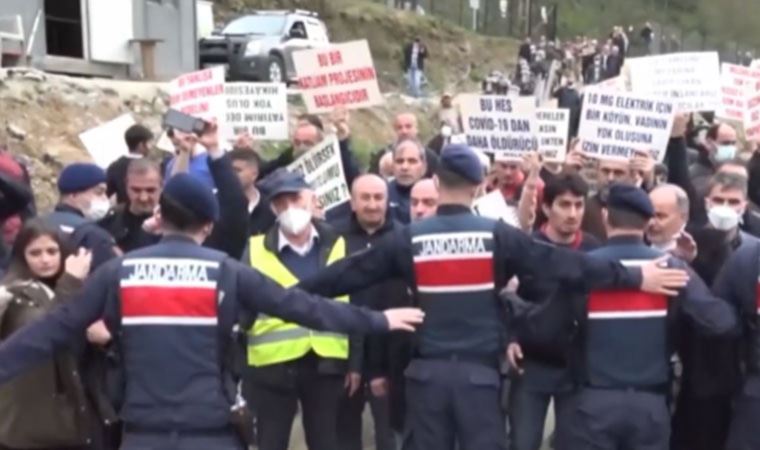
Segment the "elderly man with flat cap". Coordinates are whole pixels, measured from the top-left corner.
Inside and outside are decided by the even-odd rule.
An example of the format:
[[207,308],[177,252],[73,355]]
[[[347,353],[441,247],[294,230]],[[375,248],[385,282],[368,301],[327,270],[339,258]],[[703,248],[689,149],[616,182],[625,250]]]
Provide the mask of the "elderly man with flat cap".
[[686,275],[684,271],[660,268],[654,263],[631,270],[618,263],[589,258],[584,255],[535,242],[528,236],[502,222],[473,215],[471,206],[484,176],[480,160],[468,146],[451,144],[442,150],[440,164],[434,177],[439,190],[439,204],[436,215],[396,230],[365,252],[338,262],[322,271],[318,276],[301,281],[300,287],[329,297],[351,293],[387,279],[402,278],[411,288],[415,301],[425,312],[426,318],[416,337],[413,358],[406,370],[407,422],[410,449],[451,449],[457,441],[464,449],[503,450],[506,445],[505,422],[500,403],[501,376],[500,365],[506,350],[507,316],[496,295],[513,275],[539,272],[563,281],[572,289],[589,290],[595,287],[639,288],[656,293],[669,293],[685,284]]
[[249,432],[244,410],[236,396],[236,383],[228,354],[232,353],[232,331],[241,313],[278,317],[319,330],[347,333],[383,332],[393,329],[410,329],[423,318],[418,310],[406,309],[375,312],[311,295],[295,289],[287,290],[263,275],[217,251],[200,246],[219,217],[219,206],[210,186],[189,174],[177,174],[168,181],[160,198],[158,215],[163,234],[162,242],[108,261],[90,277],[79,295],[0,344],[0,385],[52,356],[59,349],[76,342],[91,323],[103,318],[123,361],[123,399],[119,413],[124,425],[123,449],[241,450],[247,447],[234,428],[236,423]]
[[571,307],[578,327],[573,344],[571,367],[576,386],[580,386],[568,408],[564,408],[557,443],[559,450],[630,448],[640,450],[665,450],[669,448],[670,420],[667,399],[670,383],[670,358],[673,353],[672,324],[686,316],[701,333],[713,335],[737,333],[737,316],[728,303],[713,296],[702,280],[681,261],[669,258],[666,253],[645,245],[644,236],[648,223],[654,215],[654,208],[645,191],[630,185],[616,184],[610,187],[606,208],[603,212],[608,238],[607,245],[589,253],[591,257],[620,262],[627,267],[634,267],[654,261],[688,270],[691,276],[684,290],[674,296],[644,291],[638,288],[596,289]]

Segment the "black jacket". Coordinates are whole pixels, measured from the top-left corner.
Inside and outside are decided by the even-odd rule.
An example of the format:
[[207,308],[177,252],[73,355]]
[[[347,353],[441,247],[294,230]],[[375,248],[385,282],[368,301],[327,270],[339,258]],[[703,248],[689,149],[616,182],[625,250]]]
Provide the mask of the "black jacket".
[[260,192],[260,198],[259,202],[253,210],[249,213],[248,228],[248,235],[252,236],[265,233],[268,230],[275,224],[276,218],[270,206],[270,202]]
[[[248,203],[227,155],[215,160],[208,157],[208,163],[211,174],[217,189],[216,195],[220,206],[220,219],[216,222],[212,232],[203,245],[223,252],[235,259],[240,259],[248,237],[249,217],[247,210]],[[97,224],[103,228],[114,238],[121,249],[125,252],[153,245],[160,241],[160,236],[149,234],[142,230],[142,223],[149,217],[138,217],[129,213],[127,204],[112,211]]]
[[[417,61],[417,69],[424,70],[425,66],[425,61],[428,55],[427,48],[423,43],[419,43],[419,51]],[[412,56],[413,46],[414,43],[408,43],[404,48],[404,71],[408,71],[411,67]]]
[[[389,375],[390,366],[407,365],[390,353],[391,337],[383,335],[376,336],[367,336],[365,340],[359,340],[359,345],[352,347],[349,359],[349,365],[351,369],[367,375],[370,379],[377,377]],[[336,230],[345,238],[347,247],[347,254],[353,255],[371,247],[395,229],[402,226],[400,223],[393,221],[390,213],[386,218],[385,222],[381,228],[371,235],[364,230],[359,223],[354,213],[334,224]],[[369,307],[376,310],[383,310],[396,305],[404,305],[409,304],[406,286],[401,279],[387,281],[374,285],[352,295],[351,301],[356,304]],[[404,338],[404,334],[396,334],[393,340],[397,341]],[[405,355],[398,355],[401,359]]]

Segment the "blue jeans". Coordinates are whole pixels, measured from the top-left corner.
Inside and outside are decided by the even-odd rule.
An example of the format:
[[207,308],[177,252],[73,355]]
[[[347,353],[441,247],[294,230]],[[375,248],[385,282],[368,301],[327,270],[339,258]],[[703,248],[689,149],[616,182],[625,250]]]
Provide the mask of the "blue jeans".
[[567,407],[571,392],[554,394],[527,389],[518,382],[512,389],[509,411],[511,450],[539,450],[542,444],[544,432],[544,427],[550,402],[554,399],[555,429],[559,428],[559,424],[564,416],[563,409]]
[[422,71],[416,68],[411,68],[407,71],[406,78],[407,76],[408,90],[410,95],[416,98],[421,97]]
[[208,450],[212,449],[217,450],[244,450],[244,446],[237,437],[231,433],[228,436],[224,435],[204,436],[200,435],[179,435],[168,433],[158,433],[134,434],[126,433],[123,440],[121,450]]

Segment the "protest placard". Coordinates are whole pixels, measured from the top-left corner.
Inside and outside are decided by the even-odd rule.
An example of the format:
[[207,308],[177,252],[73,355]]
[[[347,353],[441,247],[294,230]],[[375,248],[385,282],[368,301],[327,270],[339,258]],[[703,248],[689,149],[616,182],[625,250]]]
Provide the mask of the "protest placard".
[[667,147],[675,114],[675,103],[671,100],[637,94],[613,92],[601,90],[588,90],[586,94],[581,115],[579,134],[584,152],[590,156],[605,159],[621,159],[628,160],[636,151],[649,151],[656,161],[662,162]]
[[470,147],[493,154],[496,160],[520,160],[525,153],[536,149],[535,126],[535,97],[513,97],[489,95],[462,95],[460,103],[460,109],[464,132],[467,136],[467,142]]
[[337,138],[333,135],[327,138],[319,144],[298,158],[286,168],[290,171],[302,174],[314,190],[324,210],[327,211],[349,200],[350,192],[346,182]]
[[106,168],[120,157],[128,154],[129,150],[126,144],[124,136],[127,129],[136,123],[133,117],[129,114],[125,114],[108,122],[85,131],[79,135],[80,140],[97,165],[102,168]]
[[728,120],[739,122],[743,125],[746,137],[753,140],[760,138],[760,89],[760,70],[724,63],[722,67],[721,79],[722,85],[722,107],[718,112],[718,116]]
[[518,212],[516,207],[512,205],[508,205],[504,200],[503,194],[498,189],[475,200],[473,207],[474,212],[479,216],[486,217],[497,220],[502,220],[506,223],[515,227],[519,227]]
[[721,77],[719,63],[719,57],[717,52],[691,52],[689,53],[677,53],[626,59],[626,65],[630,71],[631,91],[635,93],[657,96],[674,100],[678,111],[686,112],[701,111],[715,111],[719,109],[721,102],[720,92],[721,86]]
[[256,141],[275,140],[288,140],[288,110],[286,84],[282,83],[225,83],[225,101],[226,109],[224,125],[222,136],[228,140],[243,132],[250,134]]
[[170,102],[170,107],[189,115],[209,121],[216,120],[219,126],[223,128],[222,122],[224,118],[225,104],[224,90],[225,76],[225,69],[221,67],[214,67],[181,75],[170,82],[169,88]]
[[384,102],[378,83],[369,46],[366,40],[337,44],[323,48],[298,51],[293,54],[294,64],[298,78],[298,85],[308,112],[317,114],[328,112],[341,105],[349,109],[358,109],[378,105]]
[[568,109],[554,109],[542,108],[536,110],[536,119],[538,142],[538,149],[543,156],[545,161],[563,163],[565,159],[567,148],[567,143],[569,132],[569,125],[570,115]]

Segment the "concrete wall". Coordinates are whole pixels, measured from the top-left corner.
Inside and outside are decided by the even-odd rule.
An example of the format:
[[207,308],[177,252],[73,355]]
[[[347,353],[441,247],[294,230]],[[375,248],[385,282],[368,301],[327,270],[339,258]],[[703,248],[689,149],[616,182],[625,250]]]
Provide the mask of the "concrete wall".
[[182,73],[195,70],[197,66],[197,48],[196,9],[195,0],[134,0],[135,38],[154,38],[164,40],[156,47],[156,67],[157,77],[164,79],[172,78]]
[[[0,0],[0,16],[7,16],[21,14],[25,36],[28,38],[33,26],[34,21],[38,10],[42,8],[43,0]],[[46,39],[44,19],[42,16],[37,32],[32,50],[32,57],[43,57],[46,53]]]

